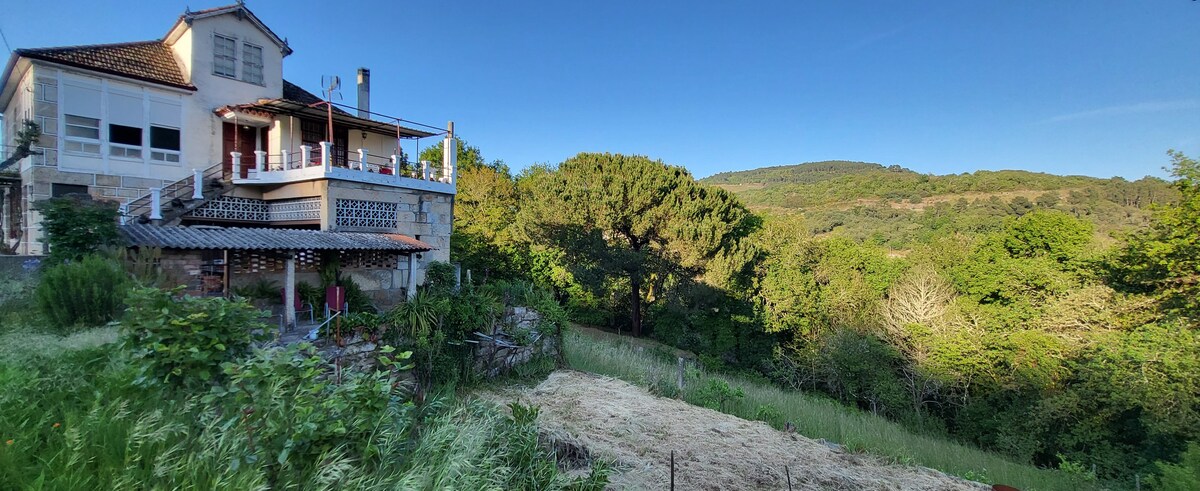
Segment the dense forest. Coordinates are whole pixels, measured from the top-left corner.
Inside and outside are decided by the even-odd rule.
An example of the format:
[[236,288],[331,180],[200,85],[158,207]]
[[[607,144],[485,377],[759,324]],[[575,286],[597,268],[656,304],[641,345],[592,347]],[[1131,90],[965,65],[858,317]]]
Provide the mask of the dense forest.
[[459,150],[460,173],[452,256],[477,278],[527,279],[553,288],[575,321],[650,337],[696,353],[707,367],[767,379],[785,387],[822,394],[918,429],[1004,453],[1018,461],[1085,474],[1114,486],[1132,485],[1136,477],[1169,474],[1200,454],[1188,445],[1200,440],[1200,303],[1200,165],[1180,153],[1169,154],[1174,183],[1150,177],[1136,181],[1004,171],[930,177],[901,168],[854,162],[826,162],[721,174],[697,182],[685,169],[635,155],[581,154],[555,166],[533,166],[514,176],[501,161],[486,161],[478,148],[464,144]]

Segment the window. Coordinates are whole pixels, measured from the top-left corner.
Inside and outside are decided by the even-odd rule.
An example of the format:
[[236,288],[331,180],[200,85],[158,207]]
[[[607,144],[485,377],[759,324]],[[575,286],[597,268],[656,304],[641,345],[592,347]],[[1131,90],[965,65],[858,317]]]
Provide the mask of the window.
[[155,126],[150,126],[150,133],[151,160],[162,162],[176,163],[180,162],[180,129]]
[[64,149],[68,151],[95,154],[100,154],[100,124],[99,119],[65,114],[65,136]]
[[263,78],[263,48],[249,44],[243,44],[243,73],[242,80],[246,82],[261,85],[264,83]]
[[113,124],[109,124],[109,154],[112,156],[138,159],[142,158],[142,128]]
[[82,195],[88,195],[88,186],[84,185],[76,185],[56,183],[51,183],[51,194],[54,198],[77,194]]
[[215,75],[236,78],[236,40],[232,38],[214,34],[214,64],[213,72]]

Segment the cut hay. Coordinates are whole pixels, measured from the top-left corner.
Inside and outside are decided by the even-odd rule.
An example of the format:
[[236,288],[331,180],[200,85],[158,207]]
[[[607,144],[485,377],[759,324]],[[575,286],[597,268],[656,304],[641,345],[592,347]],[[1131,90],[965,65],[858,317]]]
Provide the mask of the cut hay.
[[701,490],[786,489],[785,466],[790,473],[792,489],[817,490],[982,490],[988,487],[927,468],[893,464],[871,456],[838,450],[802,436],[779,431],[759,422],[753,422],[675,400],[653,396],[645,390],[616,379],[568,370],[554,372],[536,388],[492,394],[486,397],[540,406],[539,425],[548,447],[562,453],[560,463],[575,470],[597,459],[611,463],[610,489],[668,489],[671,451],[675,451],[675,489]]

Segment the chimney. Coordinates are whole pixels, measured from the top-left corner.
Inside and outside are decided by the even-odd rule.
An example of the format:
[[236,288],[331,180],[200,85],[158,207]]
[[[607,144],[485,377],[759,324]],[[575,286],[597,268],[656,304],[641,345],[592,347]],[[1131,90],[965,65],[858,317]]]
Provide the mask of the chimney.
[[366,119],[370,119],[370,70],[366,68],[359,68],[357,72],[357,86],[358,90],[357,97],[357,101],[358,117]]

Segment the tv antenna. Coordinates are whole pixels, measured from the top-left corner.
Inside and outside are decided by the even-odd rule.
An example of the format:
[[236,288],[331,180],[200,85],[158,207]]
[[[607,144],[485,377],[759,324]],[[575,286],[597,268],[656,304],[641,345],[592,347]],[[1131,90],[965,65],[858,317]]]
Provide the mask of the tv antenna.
[[342,100],[342,96],[340,90],[340,77],[334,75],[329,76],[322,76],[322,90],[325,100],[324,102],[327,108],[327,141],[332,143],[334,140],[334,128],[332,116],[332,110],[333,106],[332,101],[335,96],[338,100]]

